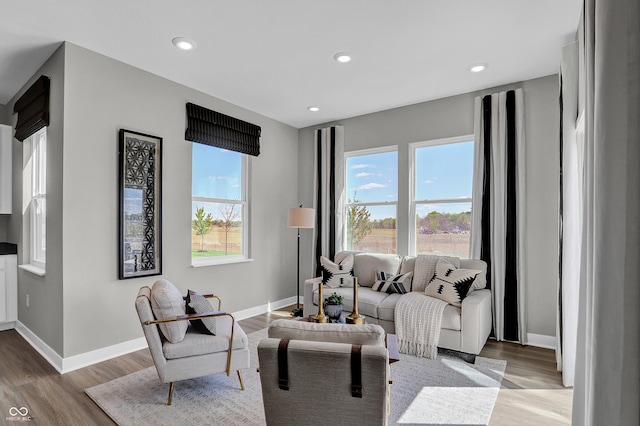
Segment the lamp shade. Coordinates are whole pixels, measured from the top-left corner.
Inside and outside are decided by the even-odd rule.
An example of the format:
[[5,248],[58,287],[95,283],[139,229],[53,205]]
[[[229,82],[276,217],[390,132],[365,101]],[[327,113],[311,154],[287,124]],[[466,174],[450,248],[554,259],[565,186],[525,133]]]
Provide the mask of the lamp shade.
[[315,222],[315,210],[312,208],[304,208],[301,207],[297,208],[290,208],[288,215],[288,227],[297,228],[314,228]]

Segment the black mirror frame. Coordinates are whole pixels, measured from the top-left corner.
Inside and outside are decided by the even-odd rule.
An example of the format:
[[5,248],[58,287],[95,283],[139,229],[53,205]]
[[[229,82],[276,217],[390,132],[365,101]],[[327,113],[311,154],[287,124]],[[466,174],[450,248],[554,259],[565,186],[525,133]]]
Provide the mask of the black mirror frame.
[[[119,134],[119,254],[119,279],[126,279],[162,274],[161,208],[162,204],[162,138],[132,131],[120,129]],[[132,190],[139,190],[134,200],[139,201],[139,208],[134,211],[127,211],[127,207],[136,206],[130,202]]]

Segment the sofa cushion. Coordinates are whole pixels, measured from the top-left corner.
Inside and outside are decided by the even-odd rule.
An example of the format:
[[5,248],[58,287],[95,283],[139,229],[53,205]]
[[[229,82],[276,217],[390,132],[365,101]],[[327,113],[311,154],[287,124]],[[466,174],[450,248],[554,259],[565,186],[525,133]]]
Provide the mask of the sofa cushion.
[[376,280],[372,287],[374,291],[382,292],[390,294],[395,293],[404,294],[411,291],[411,283],[413,272],[408,272],[404,274],[397,274],[397,275],[384,272],[385,271],[376,270]]
[[377,318],[381,320],[391,321],[395,321],[394,313],[396,304],[398,300],[402,295],[395,293],[393,294],[389,294],[388,297],[382,300],[377,309]]
[[416,257],[414,256],[404,256],[402,260],[402,262],[399,274],[404,274],[408,272],[414,272],[415,266]]
[[473,259],[460,259],[460,268],[467,269],[474,269],[482,271],[476,278],[473,283],[470,289],[470,293],[473,290],[484,289],[486,286],[486,281],[487,263],[481,260]]
[[273,338],[328,342],[383,346],[385,345],[385,331],[381,326],[373,324],[356,325],[348,324],[326,324],[280,319],[272,322],[268,330],[268,337]]
[[[155,319],[168,319],[180,316],[185,315],[185,305],[184,300],[178,289],[170,282],[166,280],[158,280],[153,285],[151,289],[150,300]],[[159,324],[159,328],[166,339],[172,343],[178,343],[184,339],[189,323],[187,320]]]
[[378,318],[378,307],[382,301],[386,299],[389,295],[385,293],[376,292],[369,288],[364,288],[359,289],[358,302],[358,309],[360,314],[373,318]]
[[[185,310],[187,314],[201,314],[213,312],[214,310],[209,301],[201,294],[195,291],[189,290],[186,297]],[[205,318],[193,320],[189,320],[194,329],[202,333],[216,335],[216,317],[211,317],[209,318]]]
[[334,263],[329,259],[323,256],[320,257],[320,261],[322,277],[322,281],[325,286],[330,288],[347,287],[352,287],[353,283],[354,255],[348,255],[338,263]]
[[452,305],[460,307],[462,301],[467,295],[471,286],[477,275],[482,272],[478,270],[459,269],[443,259],[438,261],[435,274],[425,290],[426,295],[440,299]]
[[359,253],[354,256],[354,276],[358,277],[358,281],[361,286],[370,287],[373,285],[376,280],[375,273],[376,269],[388,272],[392,274],[398,274],[403,257],[393,254]]

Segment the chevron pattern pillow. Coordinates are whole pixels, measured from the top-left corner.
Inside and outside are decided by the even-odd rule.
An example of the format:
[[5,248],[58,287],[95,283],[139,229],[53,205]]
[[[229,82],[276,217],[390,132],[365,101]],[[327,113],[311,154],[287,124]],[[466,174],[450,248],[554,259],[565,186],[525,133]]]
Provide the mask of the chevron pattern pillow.
[[348,254],[338,265],[322,255],[320,258],[320,262],[322,275],[322,284],[329,288],[348,287],[353,287],[353,278],[354,258],[353,254]]
[[477,275],[482,272],[478,270],[458,269],[453,265],[441,259],[437,262],[435,274],[425,289],[425,294],[432,297],[440,299],[456,307],[461,307],[461,302],[467,295]]
[[411,290],[411,284],[413,275],[413,271],[403,274],[394,275],[380,270],[376,270],[376,280],[373,285],[372,290],[380,292],[405,294]]

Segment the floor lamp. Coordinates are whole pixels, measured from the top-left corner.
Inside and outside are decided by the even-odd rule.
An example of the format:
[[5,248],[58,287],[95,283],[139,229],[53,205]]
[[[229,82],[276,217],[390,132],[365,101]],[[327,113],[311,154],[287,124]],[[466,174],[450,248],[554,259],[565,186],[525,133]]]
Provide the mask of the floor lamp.
[[315,222],[315,210],[311,208],[303,208],[301,204],[299,208],[290,208],[288,215],[288,227],[293,228],[297,228],[297,273],[296,277],[297,301],[297,306],[291,313],[292,316],[301,317],[304,310],[300,308],[300,291],[299,287],[300,271],[300,229],[305,228],[309,229],[314,228]]

